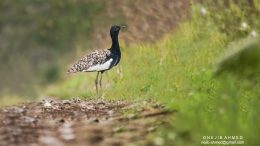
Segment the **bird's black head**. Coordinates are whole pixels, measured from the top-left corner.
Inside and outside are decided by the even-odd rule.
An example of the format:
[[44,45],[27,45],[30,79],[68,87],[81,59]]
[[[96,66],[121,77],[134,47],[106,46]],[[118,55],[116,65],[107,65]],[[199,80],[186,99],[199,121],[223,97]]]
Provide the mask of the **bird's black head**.
[[110,30],[110,34],[112,38],[115,37],[117,37],[121,28],[124,28],[126,26],[113,25]]

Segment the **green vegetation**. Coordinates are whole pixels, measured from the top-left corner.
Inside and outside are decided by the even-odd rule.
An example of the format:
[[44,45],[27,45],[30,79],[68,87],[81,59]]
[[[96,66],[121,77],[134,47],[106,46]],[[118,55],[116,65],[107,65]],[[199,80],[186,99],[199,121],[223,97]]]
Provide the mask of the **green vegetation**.
[[[191,21],[182,24],[177,31],[173,32],[155,44],[148,44],[126,47],[122,47],[123,56],[122,61],[117,67],[105,75],[104,90],[104,98],[115,99],[137,100],[151,98],[166,104],[167,108],[172,109],[177,109],[178,113],[173,116],[172,126],[163,128],[150,138],[161,137],[164,145],[200,145],[203,136],[211,135],[216,136],[220,135],[224,136],[233,135],[243,136],[246,145],[259,145],[260,142],[258,137],[259,133],[260,113],[259,93],[260,89],[259,78],[244,78],[228,71],[223,74],[216,76],[214,70],[217,66],[217,62],[224,54],[228,50],[229,42],[238,39],[238,42],[233,43],[233,47],[243,50],[238,48],[244,45],[240,45],[238,37],[219,31],[219,25],[217,25],[212,17],[208,16],[201,17],[197,7],[193,11],[193,16]],[[95,74],[86,74],[76,75],[67,77],[65,81],[47,89],[47,94],[53,96],[64,98],[69,98],[77,96],[85,98],[95,96],[94,83]]]
[[22,98],[19,96],[11,95],[7,95],[9,96],[1,96],[1,100],[0,104],[1,108],[3,106],[9,106],[17,104],[25,101],[27,99]]
[[111,22],[103,15],[106,2],[103,0],[97,2],[93,0],[81,0],[47,1],[43,0],[29,1],[30,0],[17,1],[1,0],[0,5],[0,36],[1,40],[0,47],[0,81],[0,95],[16,94],[24,96],[35,96],[35,86],[41,87],[46,84],[56,82],[61,76],[61,67],[66,60],[66,56],[72,56],[76,52],[77,46],[84,46],[85,50],[89,48],[91,40],[94,25],[99,26],[101,21],[103,25]]

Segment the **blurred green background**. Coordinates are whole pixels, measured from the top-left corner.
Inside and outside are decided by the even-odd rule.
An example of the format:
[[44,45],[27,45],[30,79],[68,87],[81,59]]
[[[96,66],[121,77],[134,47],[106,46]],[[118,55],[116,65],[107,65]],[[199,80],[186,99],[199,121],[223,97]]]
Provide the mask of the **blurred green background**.
[[98,28],[94,26],[101,22],[99,15],[104,21],[109,23],[109,19],[105,20],[107,17],[101,16],[104,11],[105,4],[104,1],[95,2],[90,0],[86,1],[81,0],[49,1],[38,0],[32,1],[27,0],[15,1],[4,0],[0,2],[0,28],[1,32],[0,35],[1,41],[0,45],[1,63],[0,62],[1,69],[0,76],[1,80],[0,87],[1,92],[6,94],[31,95],[35,95],[35,90],[40,86],[57,81],[63,71],[62,63],[67,57],[72,55],[77,49],[76,44],[79,42],[85,46],[90,46],[90,41],[92,30]]
[[200,145],[202,136],[213,135],[240,135],[244,137],[245,145],[259,145],[260,100],[260,77],[260,43],[259,39],[260,17],[260,0],[229,0],[225,1],[219,0],[210,1],[196,0],[170,0],[158,1],[152,0],[122,1],[118,0],[110,1],[79,0],[49,1],[39,0],[31,1],[27,0],[17,1],[0,0],[0,53],[1,57],[0,86],[1,105],[7,105],[26,100],[35,100],[42,96],[47,96],[65,99],[76,97],[86,98],[95,96],[94,83],[95,73],[81,74],[70,76],[66,74],[67,67],[77,59],[93,49],[110,47],[109,29],[112,24],[124,24],[128,26],[127,30],[120,33],[120,40],[122,51],[122,59],[119,65],[104,75],[104,98],[111,99],[137,100],[144,99],[154,99],[165,104],[168,109],[177,109],[179,112],[173,116],[171,126],[163,127],[149,138],[153,141],[154,139],[161,138],[159,145]]

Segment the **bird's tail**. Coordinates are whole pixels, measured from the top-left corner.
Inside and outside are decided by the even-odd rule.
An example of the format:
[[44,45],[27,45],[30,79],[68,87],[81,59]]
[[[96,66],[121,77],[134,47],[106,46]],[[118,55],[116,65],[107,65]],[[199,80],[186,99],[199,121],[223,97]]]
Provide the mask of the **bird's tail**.
[[73,66],[70,68],[69,68],[67,72],[69,74],[78,72],[77,71],[77,69]]

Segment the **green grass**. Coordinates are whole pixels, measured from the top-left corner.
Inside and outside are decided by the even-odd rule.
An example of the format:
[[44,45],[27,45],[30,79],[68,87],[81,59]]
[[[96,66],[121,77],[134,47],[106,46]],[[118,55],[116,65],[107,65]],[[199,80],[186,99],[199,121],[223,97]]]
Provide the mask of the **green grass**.
[[[213,71],[216,66],[216,62],[225,52],[230,41],[234,39],[225,33],[221,32],[210,18],[201,18],[198,14],[198,9],[195,8],[193,18],[190,22],[186,22],[179,26],[178,30],[171,33],[163,39],[154,44],[146,44],[127,47],[122,46],[122,59],[119,65],[104,75],[104,97],[110,99],[121,99],[132,100],[149,99],[151,98],[163,103],[170,109],[177,109],[178,113],[173,116],[171,126],[162,128],[155,134],[151,136],[151,140],[157,137],[162,137],[165,145],[200,145],[203,136],[211,135],[216,136],[220,135],[225,136],[234,135],[243,136],[246,145],[259,145],[259,126],[260,120],[259,116],[260,112],[259,93],[260,86],[258,78],[253,81],[245,79],[230,73],[215,77]],[[95,96],[94,83],[95,74],[90,73],[71,76],[67,76],[64,81],[47,89],[47,95],[53,96],[57,96],[62,98],[81,97],[85,98]]]
[[26,100],[25,98],[21,98],[20,96],[13,95],[7,94],[9,95],[5,95],[1,96],[1,98],[0,107],[7,106],[17,105],[18,104],[24,102],[28,100],[28,101],[30,100],[34,100],[32,99],[28,99]]

